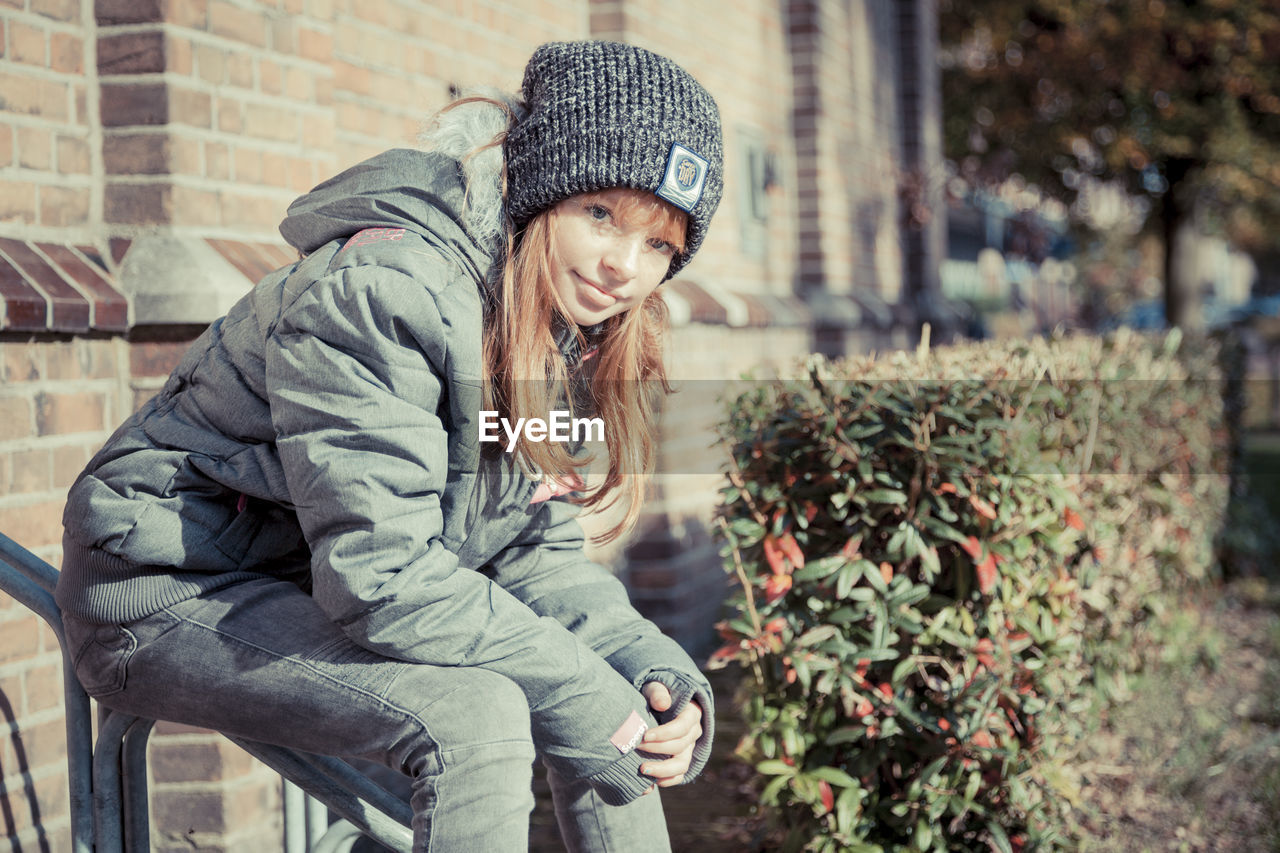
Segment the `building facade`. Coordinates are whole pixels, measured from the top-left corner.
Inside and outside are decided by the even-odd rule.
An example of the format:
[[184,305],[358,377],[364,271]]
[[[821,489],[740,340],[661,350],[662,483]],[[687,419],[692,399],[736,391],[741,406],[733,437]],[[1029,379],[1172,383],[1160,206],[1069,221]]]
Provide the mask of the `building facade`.
[[[544,41],[595,37],[631,42],[670,56],[694,74],[719,100],[725,134],[726,190],[720,213],[695,263],[665,289],[674,325],[670,364],[680,386],[666,421],[662,468],[638,532],[625,547],[599,554],[626,577],[639,606],[694,651],[704,649],[727,583],[709,532],[718,484],[714,397],[745,371],[780,369],[806,352],[881,349],[909,342],[943,254],[935,9],[932,0],[693,0],[680,4],[639,0],[0,0],[0,531],[57,565],[65,490],[110,431],[157,388],[188,344],[262,275],[294,257],[274,229],[290,201],[320,181],[385,148],[412,144],[425,118],[459,92],[480,85],[516,90],[526,57]],[[0,594],[0,702],[9,728],[0,745],[0,818],[10,850],[69,849],[58,642],[35,616]],[[156,850],[256,850],[279,826],[279,779],[214,734],[161,723],[151,748],[153,838]]]

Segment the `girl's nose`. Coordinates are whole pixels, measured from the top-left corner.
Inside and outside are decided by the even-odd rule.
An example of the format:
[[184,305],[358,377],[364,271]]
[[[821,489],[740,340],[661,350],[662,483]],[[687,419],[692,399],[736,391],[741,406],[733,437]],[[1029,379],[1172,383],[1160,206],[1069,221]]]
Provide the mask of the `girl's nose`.
[[644,245],[645,237],[628,236],[618,236],[610,242],[603,259],[609,270],[620,280],[630,280],[637,275],[640,258]]

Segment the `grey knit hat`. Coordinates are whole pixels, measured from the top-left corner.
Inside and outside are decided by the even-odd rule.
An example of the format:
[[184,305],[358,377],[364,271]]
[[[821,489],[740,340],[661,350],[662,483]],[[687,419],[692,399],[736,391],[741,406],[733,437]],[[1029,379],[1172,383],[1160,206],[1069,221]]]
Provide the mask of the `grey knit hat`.
[[511,130],[504,145],[508,175],[508,211],[517,227],[522,227],[538,213],[575,194],[618,187],[649,190],[689,213],[685,251],[673,259],[667,278],[673,276],[697,250],[721,198],[723,186],[722,141],[718,109],[712,96],[684,70],[668,59],[638,47],[611,41],[545,43],[535,51],[525,70],[522,92],[530,113]]

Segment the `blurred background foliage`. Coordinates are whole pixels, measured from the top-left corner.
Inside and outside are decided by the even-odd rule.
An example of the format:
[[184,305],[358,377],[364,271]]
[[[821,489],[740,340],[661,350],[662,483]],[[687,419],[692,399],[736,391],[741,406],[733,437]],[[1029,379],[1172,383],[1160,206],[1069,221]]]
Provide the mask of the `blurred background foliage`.
[[1123,192],[1126,214],[1162,238],[1165,312],[1171,324],[1195,328],[1202,324],[1194,283],[1178,260],[1180,245],[1197,233],[1217,233],[1255,257],[1261,269],[1280,254],[1280,2],[1269,0],[1116,3],[1105,0],[940,0],[940,28],[945,150],[959,177],[975,188],[1016,180],[1070,206],[1075,228],[1105,232],[1115,224],[1098,215],[1106,193]]

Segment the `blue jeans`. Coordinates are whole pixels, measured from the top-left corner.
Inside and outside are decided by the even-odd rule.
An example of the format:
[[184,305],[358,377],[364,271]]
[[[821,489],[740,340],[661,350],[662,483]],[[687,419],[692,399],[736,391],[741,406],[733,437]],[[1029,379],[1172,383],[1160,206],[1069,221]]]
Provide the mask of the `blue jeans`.
[[[351,642],[308,595],[290,583],[265,577],[212,591],[123,626],[96,626],[67,617],[64,621],[76,671],[87,691],[104,705],[131,714],[189,724],[309,752],[365,759],[398,770],[410,779],[415,852],[527,851],[532,770],[537,744],[532,740],[530,708],[521,690],[506,677],[478,668],[429,666],[388,659]],[[657,791],[618,808],[604,804],[585,782],[568,783],[551,774],[551,786],[562,837],[570,851],[666,851],[670,845]]]

